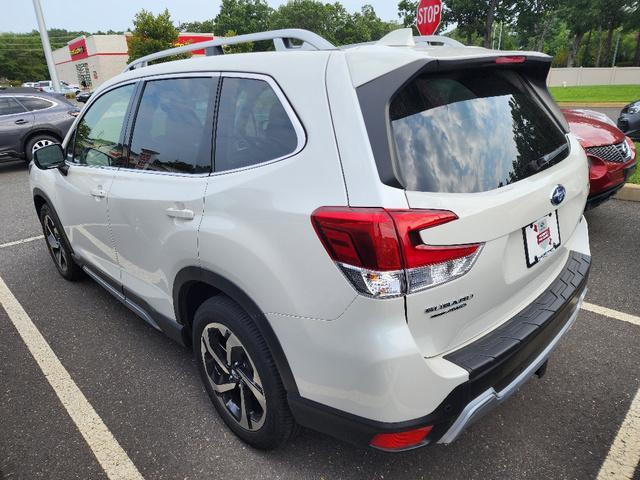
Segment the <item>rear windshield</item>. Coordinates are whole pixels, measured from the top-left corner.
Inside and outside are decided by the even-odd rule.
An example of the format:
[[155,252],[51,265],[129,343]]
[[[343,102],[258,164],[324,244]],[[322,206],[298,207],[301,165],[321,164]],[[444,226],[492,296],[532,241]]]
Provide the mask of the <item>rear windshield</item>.
[[481,70],[475,69],[439,75],[425,75],[417,77],[399,91],[392,101],[390,108],[390,117],[396,150],[396,172],[402,185],[408,190],[432,192],[469,193],[486,191],[519,181],[555,164],[568,155],[568,144],[564,133],[532,95],[518,73],[504,70]]

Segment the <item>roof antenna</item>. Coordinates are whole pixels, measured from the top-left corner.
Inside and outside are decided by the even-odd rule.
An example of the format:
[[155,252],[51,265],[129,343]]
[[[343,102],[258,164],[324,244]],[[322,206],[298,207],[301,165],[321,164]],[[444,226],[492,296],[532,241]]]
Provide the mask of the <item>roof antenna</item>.
[[415,46],[415,42],[413,36],[413,30],[410,28],[403,28],[392,31],[383,37],[376,43],[377,45],[394,46]]

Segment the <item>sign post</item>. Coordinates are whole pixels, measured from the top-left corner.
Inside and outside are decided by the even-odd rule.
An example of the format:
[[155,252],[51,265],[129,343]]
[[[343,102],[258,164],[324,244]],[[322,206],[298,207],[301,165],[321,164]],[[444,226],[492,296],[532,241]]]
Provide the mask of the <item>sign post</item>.
[[416,19],[416,23],[418,30],[421,35],[433,35],[437,29],[441,21],[442,7],[442,0],[420,0],[418,4]]
[[37,20],[46,61],[51,79],[54,92],[59,93],[61,92],[61,88],[56,71],[48,35],[41,6],[39,0],[33,0],[34,8]]

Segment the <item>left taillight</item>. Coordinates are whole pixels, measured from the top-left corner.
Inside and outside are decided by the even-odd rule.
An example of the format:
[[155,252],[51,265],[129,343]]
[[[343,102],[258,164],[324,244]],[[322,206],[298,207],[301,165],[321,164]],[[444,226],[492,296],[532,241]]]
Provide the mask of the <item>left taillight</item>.
[[481,244],[449,245],[439,246],[425,245],[420,238],[420,231],[458,219],[454,213],[441,210],[387,210],[379,208],[322,207],[312,213],[312,223],[326,250],[358,292],[374,297],[383,298],[398,296],[423,290],[455,279],[469,271],[481,249]]

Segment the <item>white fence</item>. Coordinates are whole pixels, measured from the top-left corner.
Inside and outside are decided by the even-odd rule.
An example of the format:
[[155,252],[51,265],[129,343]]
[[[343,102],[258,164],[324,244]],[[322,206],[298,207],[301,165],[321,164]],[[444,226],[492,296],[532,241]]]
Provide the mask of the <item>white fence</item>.
[[548,86],[557,86],[604,85],[640,84],[640,67],[610,67],[606,68],[586,67],[579,67],[575,68],[552,68],[547,79]]

